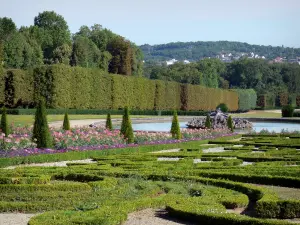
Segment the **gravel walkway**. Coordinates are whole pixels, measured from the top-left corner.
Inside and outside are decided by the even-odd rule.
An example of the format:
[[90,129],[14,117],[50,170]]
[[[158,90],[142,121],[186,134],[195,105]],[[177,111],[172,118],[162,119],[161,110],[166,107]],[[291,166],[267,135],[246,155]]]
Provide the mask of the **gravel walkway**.
[[92,159],[86,159],[82,160],[78,160],[68,161],[52,162],[46,163],[41,163],[23,164],[15,166],[10,166],[3,169],[14,169],[18,167],[67,167],[67,163],[83,163],[90,164],[97,163],[96,161],[92,161]]
[[27,225],[31,217],[35,216],[37,214],[31,214],[13,213],[0,213],[0,225]]
[[128,214],[128,218],[126,222],[121,225],[180,225],[184,224],[189,225],[193,225],[193,223],[189,223],[184,221],[180,221],[169,217],[166,211],[164,210],[147,209],[139,211]]

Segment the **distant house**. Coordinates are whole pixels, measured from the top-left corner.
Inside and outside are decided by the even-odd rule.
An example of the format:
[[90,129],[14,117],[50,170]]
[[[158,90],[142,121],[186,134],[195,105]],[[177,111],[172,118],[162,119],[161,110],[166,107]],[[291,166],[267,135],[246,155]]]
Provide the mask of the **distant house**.
[[179,61],[175,59],[172,59],[167,61],[166,62],[167,65],[172,65],[177,62]]
[[279,63],[283,62],[283,58],[279,57],[277,57],[273,60],[275,63]]
[[184,60],[183,63],[185,64],[189,64],[191,62],[188,60]]

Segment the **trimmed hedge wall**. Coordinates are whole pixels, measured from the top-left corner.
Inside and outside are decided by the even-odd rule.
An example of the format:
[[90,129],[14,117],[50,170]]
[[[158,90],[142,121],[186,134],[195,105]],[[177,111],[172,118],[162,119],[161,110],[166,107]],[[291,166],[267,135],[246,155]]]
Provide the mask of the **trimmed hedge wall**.
[[255,91],[252,89],[234,89],[235,92],[237,92],[239,100],[238,103],[239,104],[238,109],[242,111],[247,111],[251,109],[255,109],[257,100],[257,96]]
[[234,91],[218,89],[203,87],[204,86],[186,84],[181,87],[181,97],[182,109],[191,110],[215,110],[218,105],[222,103],[226,103],[230,111],[236,111],[238,108],[238,95]]
[[17,69],[13,69],[15,70],[9,70],[5,71],[1,76],[0,74],[0,83],[1,81],[0,88],[1,94],[0,98],[0,102],[5,105],[9,107],[28,106],[33,104],[33,94],[34,90],[33,85],[33,71],[31,70],[26,71]]
[[77,67],[72,67],[61,64],[40,66],[32,70],[7,70],[0,78],[5,81],[0,83],[0,103],[12,108],[21,107],[33,107],[35,102],[42,97],[46,99],[47,107],[61,109],[65,108],[74,109],[123,109],[127,104],[131,109],[142,110],[177,110],[181,109],[189,111],[194,110],[214,110],[219,103],[224,103],[229,106],[230,111],[236,111],[238,108],[238,95],[235,91],[209,88],[197,85],[183,85],[179,83],[159,80],[149,80],[145,78],[116,75],[110,75],[101,70]]

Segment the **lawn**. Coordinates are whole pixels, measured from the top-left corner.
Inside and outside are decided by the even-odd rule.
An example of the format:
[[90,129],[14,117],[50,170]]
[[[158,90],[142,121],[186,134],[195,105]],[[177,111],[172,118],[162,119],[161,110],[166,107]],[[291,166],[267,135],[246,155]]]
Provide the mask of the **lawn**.
[[[16,125],[24,126],[28,125],[30,126],[33,124],[34,120],[34,115],[8,115],[8,122],[11,123],[13,122]],[[69,119],[71,120],[75,120],[94,119],[106,119],[106,115],[69,115]],[[47,116],[48,122],[60,121],[63,121],[64,115],[49,115]],[[122,115],[113,115],[110,117],[115,118],[122,118]],[[142,118],[147,116],[135,116],[132,118]]]

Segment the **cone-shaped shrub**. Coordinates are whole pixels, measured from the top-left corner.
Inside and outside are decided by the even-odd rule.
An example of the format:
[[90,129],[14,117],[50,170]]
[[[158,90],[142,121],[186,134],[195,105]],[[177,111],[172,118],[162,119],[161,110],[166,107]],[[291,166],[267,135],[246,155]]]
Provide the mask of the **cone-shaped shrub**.
[[178,112],[174,111],[173,116],[172,124],[171,129],[171,131],[170,131],[172,135],[173,138],[177,139],[181,139],[181,135],[180,128],[178,120],[177,113]]
[[210,129],[211,129],[211,120],[209,115],[207,115],[205,123],[205,128]]
[[9,130],[7,118],[7,112],[5,107],[4,106],[2,110],[1,123],[1,127],[0,127],[3,134],[4,132],[5,136],[8,136],[9,134]]
[[120,133],[124,136],[125,139],[127,139],[127,143],[132,143],[134,142],[134,138],[132,126],[130,118],[129,111],[128,107],[125,107],[123,118],[122,122],[121,127]]
[[227,120],[227,125],[229,130],[230,129],[233,133],[234,129],[233,122],[231,116],[229,116]]
[[38,148],[50,148],[53,146],[53,142],[49,129],[47,119],[45,103],[43,100],[40,100],[37,107],[35,116],[35,120],[33,129],[33,133],[32,140],[36,143]]
[[70,130],[70,124],[68,116],[68,114],[69,113],[65,112],[63,123],[63,129],[66,130]]
[[109,112],[107,115],[106,123],[106,127],[105,125],[106,129],[111,130],[113,129],[112,124],[111,116]]

